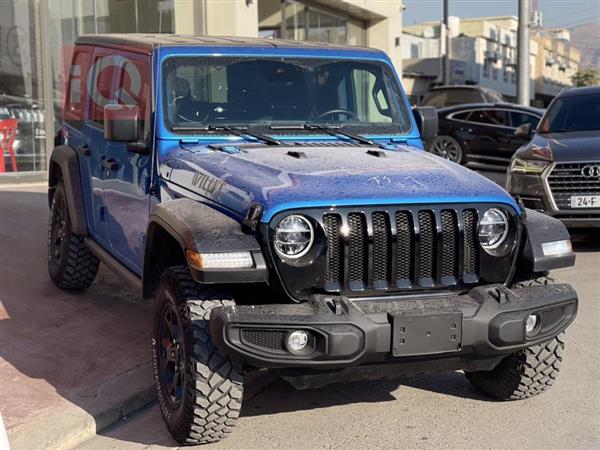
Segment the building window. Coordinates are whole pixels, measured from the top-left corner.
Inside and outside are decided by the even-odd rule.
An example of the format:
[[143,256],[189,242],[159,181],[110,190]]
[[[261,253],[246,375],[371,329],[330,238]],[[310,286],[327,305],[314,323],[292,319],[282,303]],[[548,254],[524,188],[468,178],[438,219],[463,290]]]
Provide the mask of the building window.
[[484,62],[483,69],[483,77],[485,78],[489,78],[490,76],[490,65],[488,62]]
[[498,69],[494,67],[492,73],[492,77],[494,80],[498,80]]
[[414,43],[413,42],[410,46],[410,51],[411,59],[418,59],[419,57],[419,45]]
[[510,74],[506,68],[504,68],[503,73],[503,82],[505,83],[509,83],[510,81]]

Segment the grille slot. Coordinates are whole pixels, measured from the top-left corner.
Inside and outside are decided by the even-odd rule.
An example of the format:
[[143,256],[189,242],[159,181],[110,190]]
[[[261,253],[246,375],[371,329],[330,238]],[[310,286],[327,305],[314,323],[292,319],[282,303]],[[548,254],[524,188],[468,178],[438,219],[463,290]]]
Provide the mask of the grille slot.
[[396,278],[398,287],[406,287],[410,286],[414,265],[414,229],[411,216],[408,212],[402,211],[398,211],[396,215],[397,243],[396,262]]
[[479,252],[477,232],[478,212],[474,209],[417,209],[411,210],[335,213],[327,213],[322,216],[327,245],[323,276],[325,291],[358,291],[366,289],[414,289],[457,285],[461,280],[465,283],[477,283],[479,274]]
[[391,261],[391,253],[390,248],[391,240],[387,214],[380,212],[376,212],[372,214],[373,236],[373,283],[375,287],[387,287],[389,276]]
[[337,215],[325,215],[323,219],[324,227],[327,239],[327,253],[324,278],[326,284],[325,288],[328,290],[334,290],[339,289],[339,285],[342,278],[343,264],[343,250],[340,230],[341,222],[341,218]]
[[241,333],[241,338],[243,342],[253,346],[279,352],[286,352],[285,343],[286,331],[280,330],[252,329],[243,329]]
[[476,211],[472,210],[466,210],[463,212],[464,230],[463,250],[464,254],[464,276],[473,275],[477,272],[478,262],[478,255],[476,241],[477,243],[477,218]]
[[361,213],[350,213],[348,216],[348,225],[349,229],[348,242],[348,280],[352,289],[363,289],[366,281],[367,263],[367,246],[366,217]]
[[585,209],[571,207],[571,195],[600,195],[600,177],[585,177],[582,172],[584,166],[599,166],[600,162],[583,162],[581,163],[561,163],[556,165],[548,176],[548,184],[556,206],[560,210],[572,210],[585,211]]
[[441,275],[443,280],[446,277],[456,277],[457,273],[457,264],[458,256],[457,252],[458,230],[458,225],[456,216],[454,212],[449,210],[445,210],[441,212],[442,232],[442,254]]
[[420,238],[419,241],[419,266],[418,275],[420,284],[425,285],[433,285],[435,253],[435,242],[434,242],[436,233],[435,228],[435,219],[431,211],[419,211],[418,216]]

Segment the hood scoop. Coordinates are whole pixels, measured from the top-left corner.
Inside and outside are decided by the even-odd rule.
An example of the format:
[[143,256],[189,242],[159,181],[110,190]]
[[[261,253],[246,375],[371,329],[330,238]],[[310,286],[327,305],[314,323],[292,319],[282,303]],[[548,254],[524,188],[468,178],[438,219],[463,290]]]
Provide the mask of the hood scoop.
[[306,159],[306,153],[305,153],[301,151],[291,150],[287,152],[287,155],[297,159]]

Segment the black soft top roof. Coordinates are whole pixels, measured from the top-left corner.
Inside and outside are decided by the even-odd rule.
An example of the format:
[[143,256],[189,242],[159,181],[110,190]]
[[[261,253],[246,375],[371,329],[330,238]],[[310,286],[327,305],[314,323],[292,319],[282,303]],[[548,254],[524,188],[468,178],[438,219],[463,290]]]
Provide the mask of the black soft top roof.
[[[75,44],[114,47],[124,47],[150,53],[158,46],[199,46],[203,47],[220,46],[247,47],[282,48],[316,48],[321,49],[326,48],[356,50],[360,47],[341,46],[323,43],[261,38],[243,37],[194,36],[190,35],[164,34],[91,34],[78,37]],[[363,51],[379,52],[377,50],[365,48],[359,48]]]

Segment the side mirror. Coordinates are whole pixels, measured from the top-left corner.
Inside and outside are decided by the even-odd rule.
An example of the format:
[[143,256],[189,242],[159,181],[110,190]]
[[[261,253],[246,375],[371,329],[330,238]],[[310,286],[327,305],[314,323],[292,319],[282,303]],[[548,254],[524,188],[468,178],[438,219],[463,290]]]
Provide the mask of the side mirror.
[[436,136],[438,128],[438,114],[436,108],[429,106],[413,107],[413,114],[422,139],[424,142]]
[[516,128],[514,132],[514,137],[521,138],[527,138],[531,137],[532,133],[532,125],[529,123],[525,123]]
[[129,105],[109,104],[104,107],[104,138],[108,141],[134,142],[139,140],[140,110],[137,105]]

